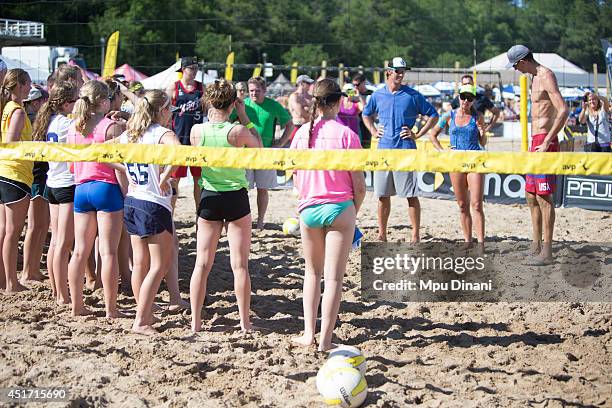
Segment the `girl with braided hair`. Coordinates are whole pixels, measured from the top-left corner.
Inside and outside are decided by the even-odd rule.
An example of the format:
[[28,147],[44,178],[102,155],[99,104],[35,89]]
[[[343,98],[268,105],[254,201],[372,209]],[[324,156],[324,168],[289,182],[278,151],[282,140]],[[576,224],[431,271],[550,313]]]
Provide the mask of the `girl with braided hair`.
[[[68,286],[68,269],[69,255],[74,243],[74,218],[73,209],[75,185],[74,175],[70,171],[68,162],[49,162],[49,168],[47,172],[47,191],[49,203],[51,231],[51,239],[47,255],[47,267],[54,297],[58,304],[70,304]],[[34,125],[33,139],[37,141],[46,141],[50,143],[66,143],[70,126],[73,122],[68,117],[72,111],[78,98],[78,89],[72,82],[57,82],[51,90],[48,101],[41,107]]]
[[[292,341],[303,346],[315,345],[315,330],[318,307],[321,300],[320,280],[324,277],[324,290],[321,309],[321,334],[318,349],[323,352],[333,348],[332,336],[340,305],[343,278],[354,236],[356,216],[365,196],[365,182],[363,172],[359,171],[311,170],[296,170],[294,174],[294,183],[299,193],[298,210],[300,214],[300,228],[306,267],[303,286],[304,334]],[[338,84],[330,79],[322,79],[315,84],[313,93],[314,101],[310,122],[299,128],[291,144],[291,149],[361,149],[359,136],[348,127],[343,125],[337,121],[342,93]]]
[[[0,246],[1,250],[0,273],[0,288],[10,292],[22,291],[28,289],[18,282],[17,271],[18,242],[26,219],[33,180],[33,161],[4,159],[0,161]],[[32,141],[32,126],[23,106],[23,100],[27,98],[31,87],[31,80],[27,72],[17,67],[8,71],[0,87],[0,109],[1,115],[0,134],[2,143]]]

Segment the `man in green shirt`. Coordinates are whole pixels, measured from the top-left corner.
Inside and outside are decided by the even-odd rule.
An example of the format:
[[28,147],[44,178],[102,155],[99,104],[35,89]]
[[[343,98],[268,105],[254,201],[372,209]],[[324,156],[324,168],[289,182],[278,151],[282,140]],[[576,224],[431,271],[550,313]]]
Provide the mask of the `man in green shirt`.
[[[248,80],[248,88],[249,98],[245,99],[245,111],[250,121],[261,137],[264,148],[277,147],[283,147],[288,143],[294,127],[289,113],[281,104],[270,98],[266,97],[266,85],[264,79],[260,77],[254,77]],[[264,217],[268,206],[269,198],[268,190],[277,187],[276,170],[247,170],[246,174],[250,189],[257,187],[257,204],[258,210],[257,229],[264,229]],[[279,140],[275,142],[275,131],[277,123],[285,131]],[[233,111],[231,119],[236,121],[236,115]]]

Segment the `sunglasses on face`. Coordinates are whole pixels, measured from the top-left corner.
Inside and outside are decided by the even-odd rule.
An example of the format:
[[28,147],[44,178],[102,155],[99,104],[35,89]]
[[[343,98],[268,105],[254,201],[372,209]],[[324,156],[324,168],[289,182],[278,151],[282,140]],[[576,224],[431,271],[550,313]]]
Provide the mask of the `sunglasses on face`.
[[469,94],[460,94],[460,98],[461,100],[465,100],[469,102],[471,102],[473,101],[475,97],[473,95]]
[[393,71],[398,75],[404,75],[406,71],[405,69],[394,69]]

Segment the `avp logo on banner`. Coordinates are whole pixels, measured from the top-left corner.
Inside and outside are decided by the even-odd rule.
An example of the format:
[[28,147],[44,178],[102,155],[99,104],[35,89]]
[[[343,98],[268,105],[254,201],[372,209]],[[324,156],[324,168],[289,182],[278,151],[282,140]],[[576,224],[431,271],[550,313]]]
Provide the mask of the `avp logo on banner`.
[[[523,175],[509,174],[493,174],[486,174],[484,178],[484,197],[485,201],[504,204],[525,203],[525,178]],[[418,172],[418,185],[424,197],[447,199],[455,199],[449,174],[445,173]]]
[[596,176],[590,176],[586,177],[578,176],[566,176],[565,181],[564,207],[577,207],[598,210],[612,211],[612,177]]

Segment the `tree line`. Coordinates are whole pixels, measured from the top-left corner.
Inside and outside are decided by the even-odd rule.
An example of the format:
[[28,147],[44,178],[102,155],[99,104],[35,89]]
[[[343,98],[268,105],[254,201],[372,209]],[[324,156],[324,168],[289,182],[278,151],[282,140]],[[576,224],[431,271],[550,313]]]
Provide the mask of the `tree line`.
[[[382,66],[383,61],[400,54],[414,67],[454,67],[457,60],[463,68],[473,65],[475,50],[478,63],[505,51],[515,43],[525,43],[535,52],[555,52],[590,72],[595,62],[603,72],[605,66],[599,39],[612,37],[612,2],[599,0],[401,0],[263,0],[257,1],[235,0],[137,0],[29,1],[1,1],[2,17],[44,22],[48,45],[78,46],[90,68],[99,71],[100,63],[101,38],[107,38],[113,31],[120,30],[120,45],[117,64],[127,63],[148,74],[153,74],[170,65],[178,55],[196,55],[205,61],[223,62],[230,50],[235,52],[235,63],[256,63],[265,60],[278,64],[289,64],[296,60],[301,65],[318,65],[325,59],[330,66],[342,63],[346,66]],[[234,72],[238,78],[247,77],[251,72]]]

